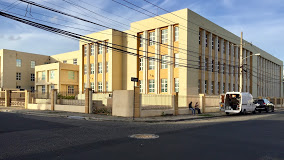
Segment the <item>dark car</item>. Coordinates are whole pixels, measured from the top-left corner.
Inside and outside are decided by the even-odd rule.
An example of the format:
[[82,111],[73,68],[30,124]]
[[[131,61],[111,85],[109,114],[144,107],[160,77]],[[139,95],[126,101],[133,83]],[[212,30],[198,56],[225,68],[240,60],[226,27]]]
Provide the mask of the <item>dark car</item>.
[[268,111],[274,112],[274,104],[273,104],[269,101],[266,99],[257,99],[259,100],[255,100],[254,103],[256,105],[256,109],[255,110],[259,112],[260,114],[262,110],[263,111],[270,112]]

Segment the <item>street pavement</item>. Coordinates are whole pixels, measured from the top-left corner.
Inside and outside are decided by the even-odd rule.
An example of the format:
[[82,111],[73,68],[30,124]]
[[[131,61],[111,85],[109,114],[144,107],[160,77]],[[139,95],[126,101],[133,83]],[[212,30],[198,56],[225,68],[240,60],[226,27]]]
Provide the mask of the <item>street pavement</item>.
[[[117,159],[161,159],[165,160],[170,159],[201,159],[252,160],[280,160],[284,159],[284,113],[281,109],[273,113],[267,113],[244,115],[236,115],[216,117],[211,119],[195,119],[171,122],[167,121],[162,121],[155,123],[124,121],[108,121],[77,119],[70,119],[65,117],[29,115],[20,113],[6,112],[0,112],[0,159],[96,159],[100,160]],[[158,134],[158,139],[135,139],[128,137],[133,134],[147,134]]]

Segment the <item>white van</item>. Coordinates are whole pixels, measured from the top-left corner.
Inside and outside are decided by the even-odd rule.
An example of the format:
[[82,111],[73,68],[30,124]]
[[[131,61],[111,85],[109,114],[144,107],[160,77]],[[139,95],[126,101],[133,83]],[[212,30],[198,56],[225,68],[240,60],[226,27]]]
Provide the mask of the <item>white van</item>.
[[256,107],[254,103],[253,102],[253,97],[250,93],[244,92],[228,92],[225,94],[224,101],[224,110],[226,114],[235,113],[241,113],[245,114],[248,112],[250,112],[255,113],[255,109]]

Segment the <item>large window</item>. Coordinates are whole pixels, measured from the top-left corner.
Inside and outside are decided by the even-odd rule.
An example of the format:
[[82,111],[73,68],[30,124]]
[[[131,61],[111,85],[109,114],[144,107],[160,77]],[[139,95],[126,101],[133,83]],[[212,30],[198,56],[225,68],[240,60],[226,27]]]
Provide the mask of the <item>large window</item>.
[[74,81],[75,77],[75,72],[73,71],[68,71],[68,79],[73,79]]
[[50,79],[54,79],[55,77],[55,72],[56,71],[52,70],[50,72]]
[[207,40],[207,35],[206,33],[205,42],[207,48],[207,44],[208,38]]
[[167,79],[161,79],[161,91],[162,93],[166,93],[167,91]]
[[108,82],[106,82],[106,91],[108,92],[109,91],[108,86]]
[[106,73],[108,73],[109,69],[109,65],[107,61],[106,63]]
[[140,80],[139,83],[140,93],[143,93],[143,80]]
[[45,93],[46,91],[46,90],[45,86],[42,86],[42,93]]
[[87,74],[87,66],[88,65],[84,64],[84,74]]
[[31,81],[35,81],[35,74],[33,73],[31,73]]
[[102,92],[103,91],[102,82],[98,82],[98,92]]
[[140,47],[143,47],[143,34],[141,34],[139,35]]
[[84,45],[84,56],[87,56],[87,45]]
[[92,44],[91,47],[91,54],[93,57],[94,53],[94,44]]
[[209,70],[208,69],[208,58],[205,58],[205,71]]
[[109,53],[109,43],[108,42],[104,43],[106,44],[106,53]]
[[205,80],[205,93],[207,93],[207,80]]
[[94,64],[91,64],[91,74],[94,74]]
[[211,93],[214,93],[214,81],[212,81],[211,84]]
[[179,41],[179,27],[177,25],[175,28],[175,41]]
[[98,48],[99,48],[98,54],[102,54],[103,52],[103,45],[101,44],[100,43]]
[[151,46],[155,44],[154,42],[155,40],[155,32],[150,32],[149,35],[149,46]]
[[21,80],[21,74],[22,73],[18,72],[16,74],[16,80]]
[[94,90],[94,82],[90,82],[91,86],[91,89]]
[[149,80],[149,93],[154,93],[155,91],[155,81],[153,80]]
[[74,86],[72,85],[70,86],[68,86],[68,94],[74,94]]
[[42,72],[42,80],[45,80],[46,74],[45,72]]
[[168,68],[168,64],[167,66],[168,61],[168,57],[166,55],[162,55],[161,58],[162,60],[161,69],[164,69]]
[[177,52],[175,55],[175,68],[179,67],[179,54]]
[[16,59],[16,65],[17,67],[21,67],[22,62],[21,59]]
[[161,33],[161,43],[165,44],[166,43],[168,42],[168,29],[165,29],[161,31],[162,35]]
[[102,63],[100,63],[102,62],[98,63],[98,73],[102,73]]
[[77,59],[73,59],[73,64],[76,65],[77,65]]
[[31,61],[31,68],[35,68],[36,63],[34,62],[36,61]]
[[175,92],[179,92],[179,78],[175,78]]
[[149,70],[154,70],[155,68],[155,63],[154,58],[151,58],[150,56],[149,61]]
[[142,71],[143,69],[143,58],[140,58],[139,61],[140,62],[139,65],[140,63],[139,70]]

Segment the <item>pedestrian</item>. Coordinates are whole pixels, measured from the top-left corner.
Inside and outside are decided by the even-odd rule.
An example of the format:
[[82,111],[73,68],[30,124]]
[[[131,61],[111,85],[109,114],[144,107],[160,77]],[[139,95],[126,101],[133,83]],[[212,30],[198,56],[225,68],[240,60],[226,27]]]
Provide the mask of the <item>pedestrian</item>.
[[195,115],[195,110],[192,106],[192,101],[190,102],[188,108],[189,106],[189,110],[191,110],[193,115]]
[[201,114],[201,111],[200,111],[198,102],[196,102],[195,107],[194,109],[198,111],[198,114]]

